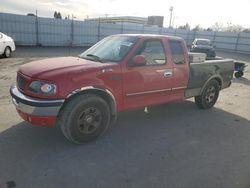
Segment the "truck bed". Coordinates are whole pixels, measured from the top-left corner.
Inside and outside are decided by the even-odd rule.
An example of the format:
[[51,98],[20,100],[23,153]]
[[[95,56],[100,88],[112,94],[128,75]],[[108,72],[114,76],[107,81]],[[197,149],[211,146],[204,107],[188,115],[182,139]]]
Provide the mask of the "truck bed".
[[221,79],[217,79],[221,85],[221,89],[228,87],[232,78],[234,69],[234,60],[230,59],[223,59],[221,60],[208,60],[203,62],[197,63],[191,63],[189,67],[190,69],[189,81],[188,84],[187,89],[185,93],[185,98],[188,98],[200,95],[202,91],[203,88],[209,80],[216,77]]

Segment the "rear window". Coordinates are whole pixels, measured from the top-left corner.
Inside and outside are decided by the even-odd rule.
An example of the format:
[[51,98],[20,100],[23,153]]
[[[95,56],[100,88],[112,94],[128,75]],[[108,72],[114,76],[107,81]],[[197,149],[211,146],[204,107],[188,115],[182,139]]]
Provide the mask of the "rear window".
[[184,52],[182,45],[180,41],[170,41],[169,44],[170,44],[170,48],[172,53],[173,61],[176,64],[183,64],[185,63],[185,59]]
[[211,45],[211,42],[208,40],[197,40],[196,43],[196,45],[209,45],[207,46]]

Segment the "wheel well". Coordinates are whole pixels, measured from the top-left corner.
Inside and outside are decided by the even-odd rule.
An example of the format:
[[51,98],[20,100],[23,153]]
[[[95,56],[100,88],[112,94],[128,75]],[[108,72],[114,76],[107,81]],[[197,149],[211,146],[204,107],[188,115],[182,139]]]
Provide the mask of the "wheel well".
[[219,84],[220,90],[222,86],[222,81],[220,77],[214,77],[206,81],[204,85],[203,86],[200,91],[200,95],[201,95],[207,84],[212,80],[216,80]]
[[5,49],[8,48],[11,50],[12,53],[12,50],[10,46],[6,46]]
[[[215,80],[219,83],[220,89],[222,86],[222,80],[218,77],[214,78],[214,80]],[[213,79],[212,78],[212,80],[213,80]]]
[[100,97],[106,101],[110,108],[111,114],[112,116],[116,117],[117,113],[116,104],[115,100],[110,94],[105,91],[101,89],[90,89],[86,90],[80,91],[72,95],[66,99],[63,105],[60,110],[61,112],[62,110],[66,105],[66,104],[74,98],[80,95],[88,94],[92,94],[96,95]]

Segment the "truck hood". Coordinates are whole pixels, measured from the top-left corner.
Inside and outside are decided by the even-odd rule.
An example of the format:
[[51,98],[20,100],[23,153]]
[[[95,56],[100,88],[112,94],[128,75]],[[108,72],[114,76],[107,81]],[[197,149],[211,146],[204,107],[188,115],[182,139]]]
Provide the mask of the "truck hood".
[[50,75],[66,74],[78,71],[88,70],[94,68],[103,67],[103,64],[98,62],[88,60],[76,57],[61,57],[59,58],[53,58],[35,61],[22,65],[19,69],[20,72],[25,75],[34,78],[43,78]]

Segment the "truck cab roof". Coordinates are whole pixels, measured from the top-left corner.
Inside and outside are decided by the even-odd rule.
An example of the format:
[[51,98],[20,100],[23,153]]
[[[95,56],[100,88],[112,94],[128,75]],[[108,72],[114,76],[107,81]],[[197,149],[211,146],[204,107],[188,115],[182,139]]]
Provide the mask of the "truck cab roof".
[[111,35],[114,36],[129,36],[141,38],[164,38],[176,40],[182,40],[180,41],[184,40],[180,37],[165,35],[148,34],[117,34],[115,35]]

